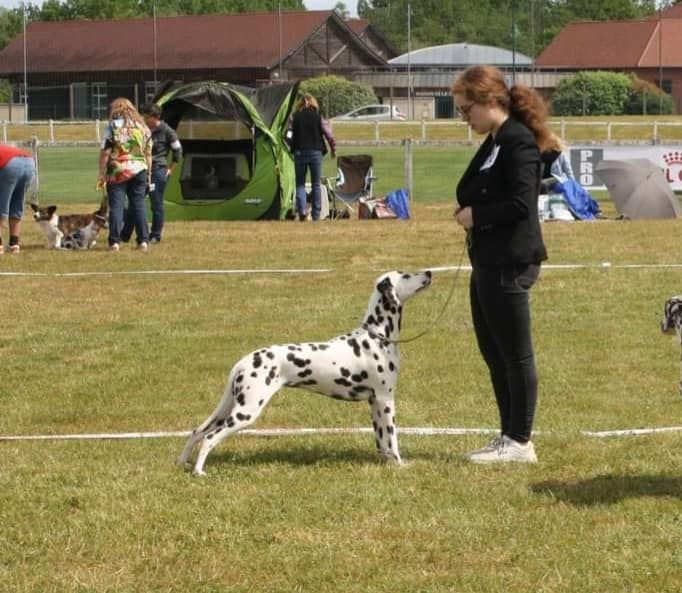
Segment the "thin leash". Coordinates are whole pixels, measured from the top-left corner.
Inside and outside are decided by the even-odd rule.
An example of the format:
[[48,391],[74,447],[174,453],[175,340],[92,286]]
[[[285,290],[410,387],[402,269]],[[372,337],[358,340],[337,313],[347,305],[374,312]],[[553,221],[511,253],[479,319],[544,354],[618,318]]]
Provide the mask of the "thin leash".
[[363,327],[372,338],[376,338],[385,343],[394,344],[408,343],[416,340],[422,337],[428,333],[440,322],[452,299],[461,272],[465,254],[467,250],[467,241],[465,240],[460,254],[459,261],[450,289],[449,293],[440,312],[426,328],[415,335],[404,339],[391,339],[377,332],[371,330],[363,323]]

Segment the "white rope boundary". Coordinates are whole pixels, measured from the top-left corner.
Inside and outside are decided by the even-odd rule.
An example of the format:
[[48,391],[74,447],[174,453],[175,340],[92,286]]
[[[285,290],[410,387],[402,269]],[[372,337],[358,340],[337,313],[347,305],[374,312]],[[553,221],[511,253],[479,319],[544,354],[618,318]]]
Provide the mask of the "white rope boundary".
[[[333,268],[309,269],[265,269],[195,269],[161,270],[98,271],[78,272],[65,272],[61,273],[6,271],[0,273],[0,277],[62,277],[66,278],[77,277],[142,275],[221,275],[244,274],[325,274],[335,272]],[[642,264],[615,264],[605,261],[597,263],[577,264],[543,264],[542,270],[614,269],[627,270],[636,269],[682,269],[682,263]],[[471,271],[471,265],[464,265],[460,266],[437,266],[424,268],[432,272]]]
[[80,272],[51,273],[35,272],[0,272],[0,276],[25,277],[78,277],[101,276],[138,275],[218,275],[241,274],[312,274],[329,273],[333,271],[332,269],[183,269],[179,270],[160,270],[104,271]]
[[[32,441],[103,440],[149,439],[188,437],[192,431],[161,431],[157,432],[88,433],[79,434],[23,435],[0,435],[0,442]],[[365,427],[349,427],[345,428],[284,428],[244,429],[235,434],[260,437],[338,435],[361,434],[374,434],[373,428]],[[400,435],[429,436],[457,436],[491,434],[497,434],[500,429],[486,428],[419,427],[404,427],[397,430]],[[682,426],[642,428],[600,431],[581,431],[582,435],[591,438],[600,438],[638,436],[666,433],[682,432]],[[548,431],[534,431],[539,435],[558,434]]]

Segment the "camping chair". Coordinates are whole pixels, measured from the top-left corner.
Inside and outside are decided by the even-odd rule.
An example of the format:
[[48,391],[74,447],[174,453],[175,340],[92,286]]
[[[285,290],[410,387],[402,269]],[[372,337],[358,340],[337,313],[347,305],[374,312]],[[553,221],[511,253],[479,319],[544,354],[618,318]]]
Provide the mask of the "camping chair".
[[[337,174],[335,187],[331,188],[330,178],[326,178],[326,184],[330,198],[330,217],[335,218],[347,217],[354,212],[353,204],[361,198],[368,198],[373,196],[373,185],[376,178],[373,173],[373,157],[369,155],[347,155],[337,157]],[[341,205],[342,212],[338,212]]]

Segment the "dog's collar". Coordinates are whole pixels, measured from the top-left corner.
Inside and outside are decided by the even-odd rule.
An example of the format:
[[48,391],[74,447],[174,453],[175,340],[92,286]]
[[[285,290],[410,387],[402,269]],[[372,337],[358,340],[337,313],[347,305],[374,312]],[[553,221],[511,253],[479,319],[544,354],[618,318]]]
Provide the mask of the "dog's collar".
[[389,338],[383,334],[371,328],[367,323],[363,323],[361,326],[370,336],[370,337],[378,339],[387,344],[393,343],[397,341]]

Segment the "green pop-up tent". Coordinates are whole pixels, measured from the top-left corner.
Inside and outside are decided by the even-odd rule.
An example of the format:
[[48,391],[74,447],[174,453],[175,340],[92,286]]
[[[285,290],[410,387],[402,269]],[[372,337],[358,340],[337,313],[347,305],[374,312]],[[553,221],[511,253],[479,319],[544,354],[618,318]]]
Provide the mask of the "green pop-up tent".
[[154,100],[162,109],[162,118],[178,132],[183,148],[183,158],[164,193],[166,220],[235,220],[284,219],[293,209],[295,178],[293,159],[284,141],[289,117],[296,99],[298,85],[282,83],[254,89],[213,81],[164,86]]

